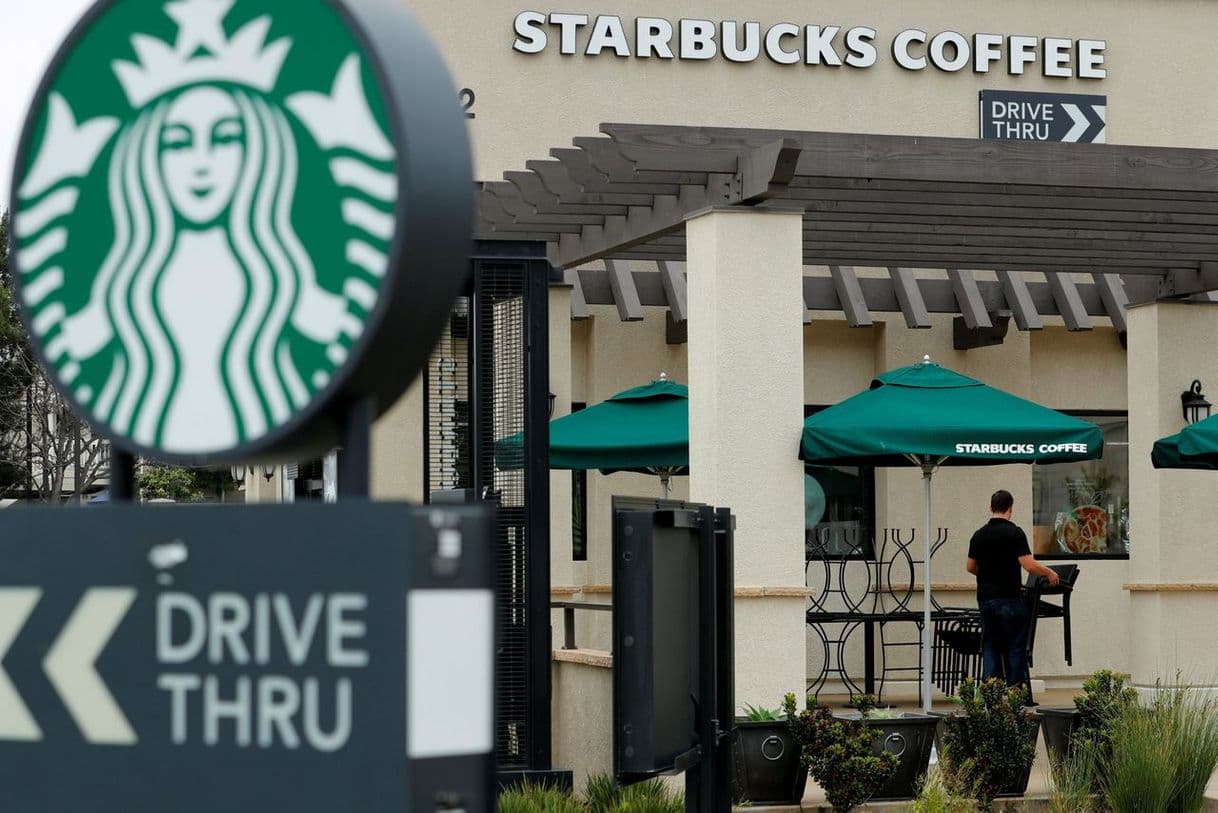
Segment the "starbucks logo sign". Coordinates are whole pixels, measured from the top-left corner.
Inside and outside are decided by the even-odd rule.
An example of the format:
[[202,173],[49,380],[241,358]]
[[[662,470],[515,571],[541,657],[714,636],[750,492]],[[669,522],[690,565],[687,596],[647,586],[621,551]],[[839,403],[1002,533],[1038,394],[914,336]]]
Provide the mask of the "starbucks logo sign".
[[21,304],[47,372],[94,426],[131,450],[180,461],[211,462],[333,443],[341,406],[370,397],[383,412],[416,374],[464,276],[472,191],[464,119],[440,57],[400,3],[383,0],[124,0],[100,4],[69,38],[46,77],[26,124],[14,182],[13,244]]

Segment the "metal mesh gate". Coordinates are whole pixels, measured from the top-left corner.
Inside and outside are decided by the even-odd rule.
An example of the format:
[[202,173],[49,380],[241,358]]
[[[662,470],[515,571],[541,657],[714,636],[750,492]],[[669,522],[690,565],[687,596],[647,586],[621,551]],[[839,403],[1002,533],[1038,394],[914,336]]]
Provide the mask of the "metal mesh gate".
[[[534,245],[481,244],[474,260],[472,292],[458,302],[425,372],[425,491],[429,499],[464,497],[496,501],[498,508],[496,555],[497,640],[496,653],[496,754],[499,770],[544,770],[550,767],[549,497],[547,455],[548,362],[547,323],[549,265]],[[520,433],[524,435],[524,468],[504,471],[495,465],[495,442]]]

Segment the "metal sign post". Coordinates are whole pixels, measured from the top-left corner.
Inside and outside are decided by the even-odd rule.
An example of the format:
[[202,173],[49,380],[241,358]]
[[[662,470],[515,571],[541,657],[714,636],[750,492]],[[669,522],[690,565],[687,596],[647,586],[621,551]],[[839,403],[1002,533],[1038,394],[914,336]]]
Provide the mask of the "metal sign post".
[[731,743],[734,715],[734,649],[732,551],[733,521],[729,510],[672,501],[614,498],[614,769],[617,780],[627,785],[665,774],[686,773],[686,807],[689,813],[727,813],[731,808]]

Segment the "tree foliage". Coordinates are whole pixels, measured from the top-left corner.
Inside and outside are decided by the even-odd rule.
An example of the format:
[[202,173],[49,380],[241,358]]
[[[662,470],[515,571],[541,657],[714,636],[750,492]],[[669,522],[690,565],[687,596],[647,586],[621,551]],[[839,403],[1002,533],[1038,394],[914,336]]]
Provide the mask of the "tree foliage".
[[95,487],[106,471],[109,458],[108,444],[94,433],[75,413],[38,366],[21,323],[15,301],[9,257],[9,214],[3,211],[0,215],[0,496],[24,492],[45,502],[56,502],[66,497],[77,499]]

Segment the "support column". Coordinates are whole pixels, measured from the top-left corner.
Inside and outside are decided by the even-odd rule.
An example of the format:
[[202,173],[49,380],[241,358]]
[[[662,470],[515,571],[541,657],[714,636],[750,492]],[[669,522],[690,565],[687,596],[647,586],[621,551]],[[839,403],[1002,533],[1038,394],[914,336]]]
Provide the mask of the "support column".
[[1131,675],[1140,688],[1152,688],[1157,678],[1172,683],[1178,671],[1183,682],[1213,686],[1218,672],[1218,650],[1214,646],[1214,618],[1218,613],[1218,545],[1214,544],[1213,499],[1218,483],[1218,472],[1153,469],[1150,458],[1153,441],[1184,427],[1180,395],[1198,378],[1211,396],[1218,391],[1218,358],[1212,350],[1218,343],[1218,307],[1210,303],[1160,302],[1130,308],[1128,312],[1128,392],[1130,408],[1130,502],[1131,554],[1129,569]]
[[775,707],[787,691],[801,696],[806,684],[804,557],[804,473],[796,454],[803,417],[802,212],[759,209],[710,209],[687,220],[688,344],[691,500],[731,508],[737,519],[735,551],[736,702]]
[[[549,290],[549,391],[554,394],[552,419],[569,414],[571,410],[572,373],[571,356],[571,285],[551,284]],[[572,472],[565,470],[552,470],[550,475],[551,585],[569,586],[575,584],[574,567],[572,556]]]
[[423,438],[425,427],[423,408],[423,375],[419,374],[401,398],[375,423],[372,432],[371,476],[371,497],[378,500],[406,500],[418,503],[423,502]]

